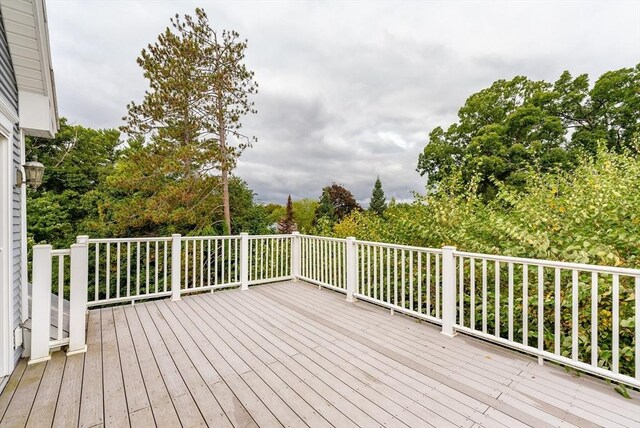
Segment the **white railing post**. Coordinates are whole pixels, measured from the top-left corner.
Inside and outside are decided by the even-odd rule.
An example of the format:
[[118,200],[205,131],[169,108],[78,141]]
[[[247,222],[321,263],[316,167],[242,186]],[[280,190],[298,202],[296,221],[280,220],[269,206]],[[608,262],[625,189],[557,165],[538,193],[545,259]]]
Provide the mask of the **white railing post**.
[[442,334],[452,337],[455,335],[454,330],[454,326],[456,318],[456,271],[455,252],[456,248],[452,246],[445,246],[442,250],[442,285],[443,289],[442,306]]
[[[86,352],[86,321],[88,285],[88,252],[86,243],[79,243],[71,246],[70,263],[70,301],[69,324],[69,345],[67,351],[67,356],[76,354]],[[78,241],[85,237],[78,237]]]
[[240,272],[241,290],[248,290],[249,276],[249,234],[243,231],[240,235]]
[[180,234],[172,234],[171,259],[171,286],[172,294],[171,301],[181,300],[181,257],[182,239]]
[[356,246],[354,237],[347,237],[346,240],[346,301],[353,302],[357,299],[353,296],[357,291],[357,257]]
[[32,280],[32,298],[31,321],[31,352],[29,364],[33,364],[49,360],[50,358],[50,352],[51,298],[52,270],[51,245],[37,245],[33,247]]
[[301,244],[300,235],[297,231],[292,233],[291,259],[291,274],[293,282],[297,282],[300,275],[301,253]]

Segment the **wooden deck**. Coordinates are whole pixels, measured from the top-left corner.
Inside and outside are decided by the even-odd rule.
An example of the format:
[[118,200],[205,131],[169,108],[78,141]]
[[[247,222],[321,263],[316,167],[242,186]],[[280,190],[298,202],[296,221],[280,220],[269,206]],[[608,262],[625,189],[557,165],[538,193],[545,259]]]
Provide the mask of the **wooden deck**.
[[89,311],[87,354],[68,357],[58,351],[49,362],[30,366],[22,359],[0,397],[0,426],[82,426],[162,426],[265,427],[288,426],[333,427],[522,426],[638,426],[640,422],[640,395],[632,391],[632,400],[623,398],[603,381],[586,376],[577,377],[554,365],[538,366],[536,359],[462,335],[452,338],[441,335],[438,327],[362,302],[347,304],[343,295],[303,283],[288,283],[254,286],[248,291],[230,290],[184,297],[182,301],[159,300],[140,304]]

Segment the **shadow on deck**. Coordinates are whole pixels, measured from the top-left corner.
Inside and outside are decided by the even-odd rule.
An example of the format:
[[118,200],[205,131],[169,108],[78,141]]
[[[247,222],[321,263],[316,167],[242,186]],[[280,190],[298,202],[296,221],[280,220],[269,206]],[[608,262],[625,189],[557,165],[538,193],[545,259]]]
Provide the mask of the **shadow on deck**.
[[347,303],[342,295],[304,283],[287,282],[253,287],[248,291],[232,290],[188,296],[174,303],[168,299],[90,311],[88,325],[88,353],[69,357],[57,351],[49,362],[28,366],[21,360],[0,398],[0,426],[187,426],[243,427],[250,426],[418,427],[431,426],[638,426],[640,422],[640,395],[634,392],[631,400],[622,397],[603,381],[585,375],[577,377],[554,365],[539,366],[536,359],[462,335],[450,339],[440,333],[440,328],[403,315],[390,315],[388,310],[365,302]]

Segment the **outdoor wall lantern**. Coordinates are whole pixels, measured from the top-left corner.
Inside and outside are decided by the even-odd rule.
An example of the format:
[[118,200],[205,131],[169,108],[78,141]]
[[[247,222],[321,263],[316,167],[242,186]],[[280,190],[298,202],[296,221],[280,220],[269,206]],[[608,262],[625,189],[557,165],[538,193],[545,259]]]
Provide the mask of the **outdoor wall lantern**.
[[26,162],[23,166],[24,176],[22,170],[18,169],[16,179],[16,186],[20,186],[25,184],[35,190],[42,184],[42,180],[45,168],[43,164],[38,161],[37,156],[34,156],[32,161]]

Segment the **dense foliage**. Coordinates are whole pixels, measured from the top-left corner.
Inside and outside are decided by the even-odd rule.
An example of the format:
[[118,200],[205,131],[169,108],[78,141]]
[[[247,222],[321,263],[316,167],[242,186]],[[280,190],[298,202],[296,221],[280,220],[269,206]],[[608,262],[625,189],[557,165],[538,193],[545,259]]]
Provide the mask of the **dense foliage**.
[[[640,186],[640,160],[636,157],[603,149],[594,156],[580,158],[573,172],[546,173],[530,172],[523,176],[524,184],[520,191],[498,183],[496,197],[487,203],[473,186],[467,187],[461,176],[436,191],[420,197],[412,204],[399,204],[386,210],[384,218],[369,212],[355,212],[334,226],[332,234],[339,237],[354,236],[360,239],[438,248],[449,244],[466,251],[636,268],[640,268]],[[634,284],[626,278],[620,284],[620,317],[621,371],[627,373],[633,373],[634,319]],[[600,366],[611,367],[612,308],[611,277],[600,279],[599,324]],[[589,361],[591,320],[590,315],[590,277],[581,275],[579,296],[580,324],[579,328],[580,356],[583,361]],[[562,353],[569,356],[571,321],[571,293],[567,292],[571,279],[562,275],[563,290],[561,295],[562,343]],[[545,319],[553,321],[555,296],[551,277],[546,279],[544,298]],[[552,349],[554,341],[552,322],[544,328],[545,349]],[[522,332],[522,298],[516,300],[515,325],[520,327],[517,334]],[[536,282],[532,275],[528,305],[537,308]],[[522,273],[516,270],[514,295],[522,297]],[[528,335],[530,343],[535,346],[538,331],[530,325]],[[507,332],[507,312],[501,315],[501,332]],[[490,290],[488,301],[491,314],[494,294]],[[507,293],[505,281],[501,284],[503,297]],[[494,322],[493,314],[489,319],[490,329]],[[535,319],[536,313],[532,310],[530,319]],[[493,277],[490,265],[489,276]]]
[[119,155],[120,133],[116,130],[95,130],[76,125],[69,125],[64,117],[60,122],[60,127],[55,139],[26,138],[26,155],[28,159],[36,156],[46,167],[42,185],[36,192],[29,190],[27,201],[27,217],[29,238],[36,242],[48,242],[64,248],[74,242],[77,235],[83,234],[90,229],[88,219],[98,214],[95,199],[95,192],[114,170],[114,164]]
[[[194,234],[221,234],[225,231],[223,211],[219,208],[222,204],[221,186],[214,183],[220,180],[219,176],[209,175],[199,188],[192,182],[173,182],[167,177],[144,175],[146,170],[140,163],[149,153],[141,155],[140,151],[148,150],[135,139],[126,147],[121,143],[119,131],[113,129],[97,130],[69,124],[62,118],[59,132],[54,140],[27,137],[27,157],[37,156],[46,166],[43,183],[37,192],[29,191],[27,202],[29,239],[38,243],[45,242],[53,244],[57,248],[66,248],[75,241],[76,236],[85,234],[95,237],[163,236],[171,233]],[[254,234],[268,233],[269,218],[265,207],[254,202],[255,195],[245,182],[236,176],[229,180],[230,203],[232,216],[231,233],[244,231]],[[198,204],[194,199],[210,181],[210,204]]]
[[640,248],[638,244],[640,225],[640,160],[635,157],[603,151],[596,156],[582,158],[572,172],[548,173],[529,172],[524,178],[524,187],[521,192],[500,184],[495,199],[487,203],[476,193],[474,185],[468,188],[460,177],[437,191],[418,197],[414,203],[389,206],[383,218],[368,212],[356,211],[335,226],[334,231],[338,237],[355,236],[362,239],[431,247],[454,245],[463,250],[508,255],[621,266],[640,267]]
[[519,189],[526,185],[525,178],[529,169],[547,172],[558,170],[570,170],[583,153],[595,154],[599,143],[618,153],[626,151],[635,153],[639,151],[637,136],[640,126],[640,64],[634,68],[626,68],[605,73],[590,87],[587,74],[574,77],[565,71],[554,84],[518,76],[511,80],[498,80],[490,87],[470,96],[458,113],[458,121],[447,128],[436,127],[430,134],[429,142],[419,157],[417,171],[428,177],[430,186],[439,185],[458,175],[466,185],[475,182],[477,191],[486,199],[493,198],[500,183]]

